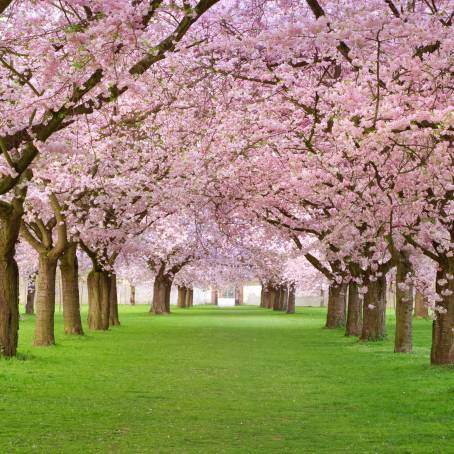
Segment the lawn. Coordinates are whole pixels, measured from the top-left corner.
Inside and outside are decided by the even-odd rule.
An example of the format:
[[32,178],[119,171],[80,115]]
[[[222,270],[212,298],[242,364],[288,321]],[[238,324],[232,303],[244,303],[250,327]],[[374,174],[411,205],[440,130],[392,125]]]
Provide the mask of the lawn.
[[145,306],[119,308],[122,326],[107,332],[90,333],[84,338],[65,338],[62,334],[62,317],[57,315],[57,347],[39,349],[30,347],[34,320],[31,316],[21,323],[20,359],[0,360],[0,453],[269,453],[454,453],[454,369],[429,367],[430,322],[422,320],[415,323],[415,354],[405,355],[392,353],[393,319],[389,319],[389,340],[365,345],[342,335],[342,331],[323,330],[324,309],[298,308],[297,314],[289,315],[252,307],[228,308],[198,307],[186,310],[174,310],[173,315],[160,317],[147,315]]

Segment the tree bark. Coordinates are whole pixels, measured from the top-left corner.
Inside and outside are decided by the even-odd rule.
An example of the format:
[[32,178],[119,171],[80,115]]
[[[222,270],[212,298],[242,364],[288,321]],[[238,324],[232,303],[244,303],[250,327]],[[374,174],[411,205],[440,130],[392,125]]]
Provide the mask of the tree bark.
[[167,312],[168,313],[170,314],[170,298],[171,294],[172,280],[169,285],[166,287],[165,298],[165,304]]
[[136,304],[135,297],[136,290],[135,286],[131,284],[130,287],[130,305],[134,305]]
[[294,314],[295,312],[295,302],[296,298],[295,291],[295,286],[293,283],[289,285],[288,301],[287,310],[287,314]]
[[271,307],[273,311],[278,311],[279,309],[280,302],[281,296],[281,290],[279,286],[275,287],[273,287],[273,295],[274,297],[272,303],[272,307]]
[[353,282],[350,282],[348,288],[348,307],[347,316],[346,331],[345,336],[360,336],[362,329],[362,306],[357,284]]
[[110,289],[109,294],[109,326],[119,326],[120,324],[118,310],[118,305],[117,282],[117,277],[115,273],[111,273],[109,276]]
[[271,306],[271,301],[270,303],[271,297],[271,287],[267,284],[262,284],[261,297],[260,307],[265,308],[270,308]]
[[288,303],[288,297],[289,295],[288,290],[288,286],[286,285],[284,286],[282,286],[282,290],[281,305],[281,310],[283,311],[287,311]]
[[260,308],[264,308],[265,306],[265,287],[263,283],[261,284],[260,301],[259,306]]
[[16,355],[17,349],[19,322],[19,274],[17,264],[14,257],[15,253],[15,246],[18,238],[22,215],[23,213],[21,204],[16,201],[9,205],[9,209],[0,214],[0,356],[11,357]]
[[[396,320],[395,343],[394,351],[396,352],[408,353],[412,351],[412,326],[413,304],[413,285],[407,285],[406,282],[407,276],[411,273],[412,269],[408,256],[403,252],[401,252],[398,259],[396,273]],[[405,289],[401,288],[402,284],[405,284]]]
[[34,315],[34,304],[36,289],[36,277],[37,273],[33,272],[28,276],[27,281],[27,290],[25,310],[25,314],[30,315]]
[[184,286],[178,286],[178,294],[177,307],[180,308],[186,308],[186,298],[187,288]]
[[437,275],[436,290],[441,299],[438,305],[445,309],[443,313],[437,312],[436,318],[433,322],[432,333],[431,364],[436,365],[450,365],[454,364],[454,279],[451,277],[454,276],[454,258],[447,258],[444,266],[438,270]]
[[11,357],[16,355],[17,349],[19,321],[19,274],[17,265],[14,256],[10,256],[1,254],[0,257],[0,356]]
[[414,313],[414,317],[419,318],[427,318],[429,317],[428,308],[426,304],[425,305],[425,300],[424,296],[421,292],[417,291],[416,290],[415,298]]
[[270,285],[269,287],[268,285],[268,296],[267,300],[268,304],[268,309],[273,309],[275,300],[278,296],[276,287],[274,285]]
[[366,341],[376,341],[384,339],[386,335],[385,323],[386,311],[386,278],[384,275],[377,278],[377,280],[369,283],[367,292],[364,297],[363,306],[363,325],[362,329],[361,340]]
[[162,315],[170,313],[170,293],[172,284],[172,280],[167,276],[160,273],[155,278],[154,288],[153,293],[153,302],[151,310],[155,315]]
[[235,306],[239,306],[241,305],[240,298],[240,288],[239,286],[235,286],[234,293],[234,304]]
[[211,289],[211,304],[216,305],[217,307],[218,303],[218,290],[214,288],[215,289]]
[[329,291],[328,306],[326,324],[326,328],[332,329],[341,328],[345,327],[346,313],[346,302],[347,284],[343,284],[339,285],[329,285]]
[[84,334],[81,321],[80,308],[79,288],[78,281],[79,277],[78,272],[77,245],[76,243],[70,243],[60,258],[60,268],[62,280],[63,305],[64,327],[64,333],[70,335],[82,335]]
[[187,291],[187,307],[193,307],[193,288],[188,288]]
[[190,288],[186,287],[185,298],[185,306],[186,308],[190,308],[191,306],[191,297]]
[[49,346],[55,344],[54,329],[55,299],[55,284],[57,263],[57,259],[49,258],[47,254],[39,254],[39,267],[37,281],[36,308],[36,315],[35,334],[33,344],[35,346]]
[[273,310],[276,311],[282,311],[284,310],[286,294],[285,288],[282,284],[276,288],[276,295],[273,302]]
[[107,271],[93,269],[89,274],[87,279],[88,295],[89,308],[88,321],[89,330],[108,330],[109,326],[110,302],[109,296],[110,290],[110,279]]

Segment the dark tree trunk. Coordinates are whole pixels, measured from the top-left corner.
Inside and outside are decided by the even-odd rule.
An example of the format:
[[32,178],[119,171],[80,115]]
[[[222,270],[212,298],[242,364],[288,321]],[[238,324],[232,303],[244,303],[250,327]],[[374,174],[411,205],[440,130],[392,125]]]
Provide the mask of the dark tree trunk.
[[262,284],[261,296],[260,307],[265,308],[270,308],[271,304],[270,305],[271,294],[271,290],[269,285],[267,284]]
[[432,335],[431,364],[436,365],[450,365],[454,364],[454,280],[452,277],[454,274],[454,258],[447,258],[445,266],[437,272],[436,292],[443,299],[438,304],[447,312],[441,313],[437,312],[436,318],[433,322]]
[[360,336],[362,329],[362,306],[357,284],[353,282],[350,282],[348,288],[348,308],[347,315],[346,332],[346,336]]
[[289,285],[288,301],[287,308],[287,314],[294,314],[295,312],[295,302],[296,298],[295,293],[295,286],[293,283]]
[[130,305],[134,305],[136,304],[135,297],[136,290],[135,286],[131,284],[130,287]]
[[16,355],[17,348],[19,321],[19,276],[17,264],[13,256],[9,257],[4,255],[0,257],[0,356],[10,357]]
[[109,301],[109,326],[119,326],[120,324],[118,310],[118,305],[117,282],[117,277],[115,273],[111,273],[109,277],[110,284]]
[[71,242],[60,258],[60,268],[62,280],[63,307],[64,325],[64,333],[70,335],[84,335],[83,331],[80,312],[79,286],[78,281],[79,277],[78,272],[77,244]]
[[424,296],[421,292],[417,291],[416,290],[415,298],[414,313],[414,317],[419,318],[427,318],[429,317],[428,308]]
[[185,306],[186,308],[190,308],[191,306],[191,295],[190,288],[186,287],[185,298]]
[[[408,353],[412,351],[412,326],[413,304],[413,285],[407,285],[406,282],[407,277],[412,271],[411,263],[405,253],[400,253],[397,264],[396,277],[396,320],[395,343],[394,351],[397,352]],[[405,289],[400,288],[405,284]]]
[[36,278],[37,274],[38,273],[34,272],[28,276],[27,283],[27,291],[25,309],[25,314],[30,315],[34,315],[34,304],[36,289]]
[[346,315],[346,302],[347,284],[343,284],[339,285],[330,285],[329,290],[328,309],[327,311],[326,328],[332,329],[341,328],[345,327]]
[[278,292],[277,288],[273,285],[272,287],[271,284],[268,288],[269,290],[268,307],[269,309],[273,309],[275,305],[275,302],[278,297]]
[[39,259],[39,268],[37,280],[36,311],[36,315],[35,334],[33,344],[35,346],[49,346],[55,344],[54,331],[55,297],[55,291],[57,260],[51,259],[45,254],[40,254]]
[[234,293],[234,297],[235,303],[234,301],[235,306],[239,306],[241,305],[240,296],[240,288],[239,286],[235,286]]
[[19,274],[17,264],[14,257],[15,253],[15,245],[18,238],[22,213],[21,207],[15,207],[13,203],[8,210],[0,215],[0,356],[9,357],[15,356],[17,351],[17,347],[19,323]]
[[165,300],[165,304],[167,312],[168,313],[170,313],[170,303],[171,291],[172,283],[166,287]]
[[151,311],[156,315],[162,315],[170,313],[170,293],[172,284],[172,280],[167,276],[160,274],[155,277],[153,296],[153,303]]
[[211,292],[211,304],[217,306],[218,304],[218,290],[216,289],[212,289]]
[[273,303],[272,307],[273,311],[279,311],[280,306],[281,294],[281,290],[280,286],[276,286],[278,287],[273,287],[273,295],[274,293]]
[[187,289],[188,299],[188,307],[193,307],[193,288],[189,288]]
[[377,278],[377,280],[369,283],[367,292],[364,297],[363,308],[363,325],[362,329],[361,340],[366,341],[375,341],[384,339],[386,335],[385,319],[386,315],[386,278],[384,275]]
[[180,308],[186,308],[186,298],[187,288],[184,286],[178,286],[178,294],[177,307]]
[[288,297],[289,295],[288,290],[288,286],[286,285],[282,287],[281,307],[282,312],[283,311],[287,311],[288,303]]
[[283,311],[285,306],[286,292],[285,288],[282,284],[276,288],[276,294],[275,298],[273,302],[273,310],[276,311]]
[[107,271],[101,270],[92,270],[89,274],[87,279],[89,308],[88,321],[89,330],[108,330],[109,326],[110,302],[109,294],[110,292],[110,279]]

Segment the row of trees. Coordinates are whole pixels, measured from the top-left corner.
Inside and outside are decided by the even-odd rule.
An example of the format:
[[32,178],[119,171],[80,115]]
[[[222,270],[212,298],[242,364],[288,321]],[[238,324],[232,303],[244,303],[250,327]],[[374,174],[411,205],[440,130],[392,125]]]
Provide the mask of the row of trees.
[[358,4],[347,1],[163,1],[73,1],[59,2],[5,1],[0,26],[3,42],[0,60],[0,144],[2,153],[0,169],[0,351],[5,357],[16,354],[18,322],[18,272],[14,253],[20,236],[38,256],[36,345],[52,345],[56,264],[60,261],[66,298],[65,332],[82,334],[76,287],[78,248],[89,258],[90,329],[104,329],[119,322],[115,301],[115,274],[123,269],[143,280],[154,278],[154,313],[168,313],[171,284],[190,289],[194,283],[213,287],[257,277],[263,284],[262,306],[291,309],[295,285],[326,280],[330,282],[327,328],[347,325],[347,332],[369,342],[385,336],[385,292],[391,273],[396,284],[397,352],[410,352],[413,299],[415,288],[434,313],[432,364],[454,363],[454,173],[452,84],[453,14],[449,0],[369,0]]

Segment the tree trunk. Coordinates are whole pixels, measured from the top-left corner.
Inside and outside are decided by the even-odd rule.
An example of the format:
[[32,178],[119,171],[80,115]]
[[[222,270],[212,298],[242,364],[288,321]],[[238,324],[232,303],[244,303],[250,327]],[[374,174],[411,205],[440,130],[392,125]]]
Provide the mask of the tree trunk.
[[190,308],[191,307],[191,303],[190,298],[191,300],[191,295],[190,288],[186,287],[185,298],[185,306],[186,308]]
[[27,283],[27,290],[25,310],[25,314],[30,315],[34,315],[34,304],[36,289],[36,277],[37,273],[33,272],[28,276]]
[[296,298],[295,293],[295,286],[293,283],[289,285],[288,301],[287,308],[287,314],[294,314],[295,312],[295,302]]
[[55,292],[57,260],[49,258],[47,254],[39,254],[39,268],[37,280],[36,309],[36,315],[35,334],[33,344],[35,346],[49,346],[55,344],[54,331],[55,297]]
[[260,300],[259,306],[260,308],[264,308],[265,306],[265,290],[263,282],[261,285]]
[[416,290],[415,298],[414,313],[414,317],[419,318],[427,318],[429,317],[428,308],[426,304],[425,303],[425,299],[424,295],[420,292]]
[[[411,263],[405,253],[400,253],[396,272],[396,320],[395,343],[394,351],[399,352],[408,353],[412,351],[412,326],[413,304],[413,285],[407,285],[406,282],[407,277],[412,271]],[[405,287],[401,288],[403,284]]]
[[367,292],[364,297],[363,306],[363,325],[362,329],[361,340],[366,341],[375,341],[384,339],[386,335],[385,323],[386,311],[386,278],[384,275],[377,278],[377,280],[369,283]]
[[267,284],[262,284],[261,296],[261,300],[260,307],[265,308],[270,308],[271,306],[270,299],[271,301],[271,287]]
[[153,295],[153,303],[151,312],[152,312],[156,315],[162,315],[170,313],[170,295],[172,280],[164,275],[157,275],[155,279]]
[[218,290],[216,289],[212,289],[211,292],[211,304],[217,306],[218,304]]
[[165,302],[167,313],[170,313],[170,302],[171,292],[172,282],[169,283],[171,284],[166,287],[165,299]]
[[130,284],[130,305],[134,305],[136,304],[135,297],[136,289],[134,285]]
[[[0,260],[0,356],[10,357],[16,355],[18,338],[19,318],[19,274],[17,265],[13,255],[9,255],[1,251]],[[11,252],[14,254],[14,250]]]
[[350,282],[348,288],[348,307],[347,316],[346,331],[345,336],[360,336],[362,329],[362,306],[357,284],[353,282]]
[[89,329],[94,330],[108,330],[109,326],[110,302],[109,296],[110,290],[110,279],[107,271],[101,270],[92,270],[89,274],[87,280],[89,309],[88,320]]
[[117,282],[117,277],[115,273],[111,273],[109,277],[110,288],[109,295],[109,326],[119,326],[120,324],[118,310],[118,305]]
[[189,304],[188,307],[193,307],[193,288],[188,288],[188,290],[187,291],[189,296],[188,297]]
[[445,266],[437,272],[436,292],[443,299],[438,304],[447,312],[441,313],[437,312],[436,318],[433,322],[432,335],[431,364],[438,365],[454,364],[454,269],[454,258],[447,258]]
[[279,310],[280,296],[280,288],[278,287],[273,287],[272,292],[272,305],[271,309],[274,311],[275,311]]
[[288,291],[288,287],[286,284],[284,287],[283,285],[281,292],[282,290],[281,305],[281,310],[283,311],[287,311],[288,303],[288,295],[289,297]]
[[278,288],[273,285],[274,286],[270,287],[270,296],[268,300],[268,307],[269,309],[273,309],[275,305],[275,302],[279,295],[278,294]]
[[235,286],[234,293],[234,305],[236,306],[240,306],[241,302],[240,301],[240,290],[239,286]]
[[19,233],[22,211],[11,206],[11,210],[0,217],[0,356],[11,357],[16,355],[17,349],[19,322],[19,274],[17,264],[14,257],[15,253],[15,246]]
[[272,307],[274,311],[282,311],[283,307],[284,292],[283,285],[282,287],[281,285],[276,288],[275,293],[276,291],[276,295],[273,302],[273,307]]
[[243,285],[240,285],[239,288],[239,303],[240,305],[244,305],[244,289]]
[[177,307],[180,308],[186,308],[186,298],[187,288],[183,286],[178,286],[178,294]]
[[329,291],[328,306],[326,324],[326,328],[333,329],[345,327],[346,311],[346,302],[347,284],[335,285],[337,286],[331,285],[329,287]]
[[63,307],[64,325],[64,333],[70,335],[84,335],[83,331],[80,312],[80,304],[78,278],[79,278],[78,271],[77,244],[71,242],[60,258],[60,267],[62,282],[62,287],[63,299],[62,303]]

